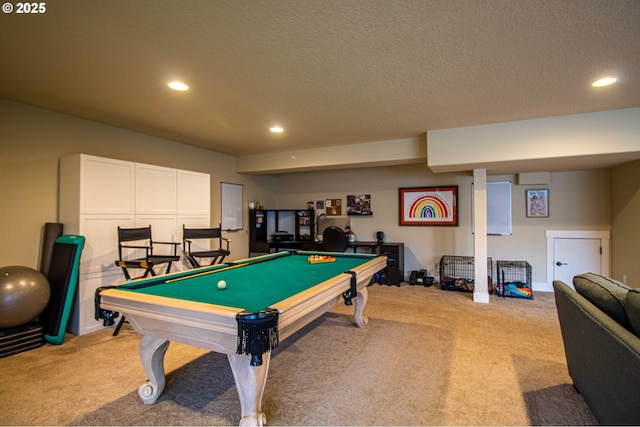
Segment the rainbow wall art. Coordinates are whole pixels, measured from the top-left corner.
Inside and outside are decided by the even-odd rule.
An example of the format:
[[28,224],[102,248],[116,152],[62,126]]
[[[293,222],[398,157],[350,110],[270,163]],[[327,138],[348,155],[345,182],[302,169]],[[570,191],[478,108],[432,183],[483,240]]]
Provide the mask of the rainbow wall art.
[[457,225],[457,206],[456,202],[457,194],[457,187],[440,187],[436,188],[400,189],[400,199],[402,202],[401,225]]
[[449,217],[449,209],[444,201],[439,197],[431,195],[424,195],[414,200],[409,207],[408,214],[410,218],[416,218],[443,219]]

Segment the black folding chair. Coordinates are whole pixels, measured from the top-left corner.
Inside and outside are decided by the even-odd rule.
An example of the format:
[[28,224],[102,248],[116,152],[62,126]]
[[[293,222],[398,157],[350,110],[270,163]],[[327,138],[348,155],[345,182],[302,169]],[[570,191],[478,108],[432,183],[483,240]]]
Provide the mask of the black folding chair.
[[[213,265],[217,263],[222,263],[230,253],[229,245],[231,240],[223,237],[221,226],[217,228],[186,228],[183,223],[183,253],[193,268],[201,267],[202,263],[202,259],[210,259],[209,265]],[[201,250],[192,250],[192,242],[197,239],[201,239],[213,241],[217,249]]]
[[[153,268],[156,266],[166,265],[166,269],[163,274],[169,273],[173,262],[178,261],[180,257],[177,248],[181,243],[175,242],[165,242],[153,241],[152,237],[151,226],[146,227],[134,228],[124,228],[118,227],[118,249],[119,259],[115,262],[117,266],[121,267],[125,276],[128,281],[157,275]],[[162,245],[173,246],[172,254],[158,254],[154,253],[154,245]],[[141,269],[145,271],[143,275],[132,279],[128,269]],[[144,257],[133,257],[133,259],[126,259],[126,255],[132,252],[138,255],[143,252]]]
[[[148,277],[157,275],[152,267],[166,264],[166,269],[163,274],[169,273],[173,262],[180,259],[176,248],[181,244],[177,242],[164,242],[152,241],[151,224],[147,227],[133,228],[124,228],[118,227],[118,249],[119,259],[114,263],[123,270],[125,278],[129,281]],[[173,246],[172,254],[166,255],[154,254],[154,245],[164,245]],[[128,269],[140,269],[144,270],[143,275],[132,279]],[[124,314],[120,320],[114,331],[113,336],[117,336],[122,326],[126,320]],[[130,254],[132,252],[136,254],[144,253],[144,257],[133,257],[133,259],[126,259],[125,253]]]

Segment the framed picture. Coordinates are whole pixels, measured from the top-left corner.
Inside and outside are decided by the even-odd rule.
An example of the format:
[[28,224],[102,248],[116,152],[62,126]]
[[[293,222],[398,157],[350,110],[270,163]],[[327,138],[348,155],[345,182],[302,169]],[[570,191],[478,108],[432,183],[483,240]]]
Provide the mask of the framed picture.
[[347,216],[358,215],[372,215],[371,206],[371,195],[347,195]]
[[530,190],[526,190],[526,216],[530,218],[543,217],[549,217],[549,189],[532,189]]
[[457,198],[458,186],[446,186],[442,187],[399,188],[400,214],[400,226],[458,226],[458,215]]

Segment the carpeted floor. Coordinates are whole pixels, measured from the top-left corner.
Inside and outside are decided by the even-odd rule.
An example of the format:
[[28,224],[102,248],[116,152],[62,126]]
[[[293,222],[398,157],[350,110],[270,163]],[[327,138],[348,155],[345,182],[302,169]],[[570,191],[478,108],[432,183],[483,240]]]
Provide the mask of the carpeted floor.
[[[341,304],[279,345],[273,354],[263,402],[269,425],[597,425],[592,413],[573,387],[567,371],[553,294],[537,293],[533,300],[502,299],[492,296],[489,304],[474,303],[470,294],[404,285],[400,287],[370,286],[366,313],[371,320],[365,329],[356,328],[349,315],[352,309]],[[63,346],[48,346],[0,359],[0,425],[238,425],[241,407],[226,356],[179,344],[171,343],[165,359],[168,385],[156,405],[144,405],[137,395],[137,388],[146,378],[138,357],[139,335],[127,324],[116,338],[109,329],[80,337],[67,335]]]

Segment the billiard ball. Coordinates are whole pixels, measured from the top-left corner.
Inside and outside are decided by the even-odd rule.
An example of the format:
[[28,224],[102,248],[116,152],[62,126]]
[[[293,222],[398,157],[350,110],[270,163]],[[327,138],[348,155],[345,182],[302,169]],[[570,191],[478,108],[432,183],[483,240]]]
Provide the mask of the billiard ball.
[[220,280],[219,282],[218,280],[217,287],[221,290],[222,290],[226,288],[227,284],[225,280]]

